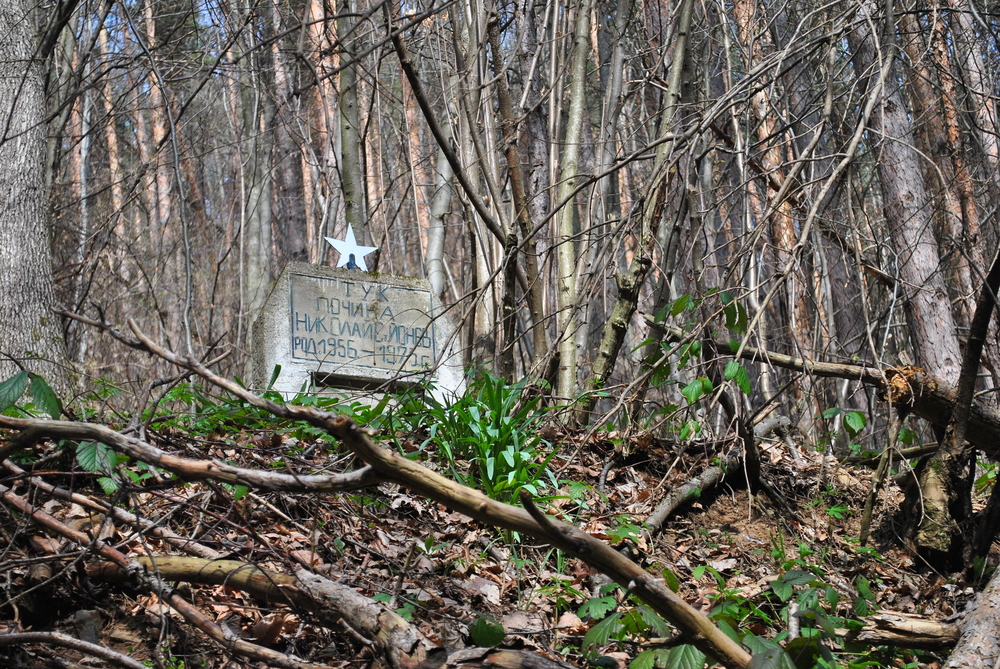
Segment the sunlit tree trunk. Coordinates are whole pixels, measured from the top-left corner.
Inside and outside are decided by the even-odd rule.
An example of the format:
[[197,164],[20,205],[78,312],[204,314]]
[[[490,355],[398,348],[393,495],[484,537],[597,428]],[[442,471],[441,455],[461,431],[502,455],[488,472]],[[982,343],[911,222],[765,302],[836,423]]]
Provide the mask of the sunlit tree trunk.
[[[909,341],[918,364],[940,379],[952,384],[958,382],[961,359],[939,248],[933,233],[932,209],[924,179],[920,157],[914,147],[913,130],[897,77],[890,71],[881,94],[880,107],[872,117],[872,125],[878,137],[878,173],[883,196],[886,222],[898,258],[899,272],[904,288]],[[963,470],[967,464],[962,457],[934,457],[919,473],[922,508],[916,539],[918,546],[935,554],[961,553],[962,536],[957,524],[964,520]],[[872,81],[880,58],[894,58],[891,43],[878,54],[879,39],[870,29],[866,17],[876,19],[876,3],[866,3],[860,11],[862,19],[850,37],[856,71]],[[885,35],[894,35],[894,27],[889,16]]]
[[590,0],[580,0],[575,9],[575,18],[569,75],[568,110],[560,167],[560,176],[557,200],[563,207],[558,214],[557,251],[557,289],[559,370],[557,378],[557,392],[563,398],[572,398],[576,392],[577,374],[576,330],[577,326],[577,215],[575,198],[573,194],[579,175],[579,159],[586,94],[587,63],[590,56]]

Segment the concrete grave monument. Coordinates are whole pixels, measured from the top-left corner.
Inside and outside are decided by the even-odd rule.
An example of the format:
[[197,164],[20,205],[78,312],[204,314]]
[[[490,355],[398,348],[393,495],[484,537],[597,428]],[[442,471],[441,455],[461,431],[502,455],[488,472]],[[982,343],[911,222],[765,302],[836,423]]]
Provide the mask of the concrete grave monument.
[[287,394],[324,387],[352,390],[373,390],[394,379],[401,383],[417,383],[430,377],[438,397],[461,393],[464,388],[464,374],[451,323],[435,303],[429,283],[423,279],[368,273],[363,257],[376,249],[357,245],[350,227],[346,241],[330,240],[341,254],[339,268],[292,262],[281,272],[254,325],[251,382],[256,389],[266,388],[276,364],[282,368],[271,389]]

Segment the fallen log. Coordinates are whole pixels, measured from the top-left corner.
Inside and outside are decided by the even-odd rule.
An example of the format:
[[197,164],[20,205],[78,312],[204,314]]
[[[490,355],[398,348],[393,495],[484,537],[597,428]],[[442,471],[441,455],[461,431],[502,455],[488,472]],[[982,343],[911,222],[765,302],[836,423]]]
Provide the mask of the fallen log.
[[[339,629],[345,621],[351,628],[370,641],[382,666],[388,669],[414,669],[424,658],[427,645],[417,630],[395,612],[345,586],[302,569],[291,575],[264,569],[252,564],[231,560],[209,560],[201,558],[169,556],[144,556],[136,560],[140,565],[167,581],[182,581],[192,583],[224,585],[231,588],[245,591],[261,600],[277,604],[287,604],[310,611],[323,626]],[[113,563],[87,565],[88,578],[103,582],[120,582],[129,578],[126,569]]]

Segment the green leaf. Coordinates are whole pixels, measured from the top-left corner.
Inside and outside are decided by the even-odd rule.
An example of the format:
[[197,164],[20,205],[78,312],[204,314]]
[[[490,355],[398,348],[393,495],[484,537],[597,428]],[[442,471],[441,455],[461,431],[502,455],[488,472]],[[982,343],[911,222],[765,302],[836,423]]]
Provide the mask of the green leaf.
[[868,579],[863,576],[858,576],[856,580],[855,586],[859,594],[865,599],[869,601],[875,601],[875,594],[871,591]]
[[664,668],[668,666],[667,662],[669,659],[672,649],[658,648],[660,649],[648,649],[641,652],[633,659],[629,665],[629,669],[653,669],[656,667]]
[[782,602],[788,601],[791,597],[793,593],[793,589],[791,586],[780,579],[777,579],[771,582],[770,586],[772,590]]
[[0,412],[6,411],[15,405],[21,397],[28,385],[29,380],[29,376],[26,371],[22,371],[0,384]]
[[838,505],[834,505],[828,508],[829,515],[835,518],[840,519],[844,518],[850,511],[850,509],[847,505],[839,504]]
[[735,360],[731,360],[726,364],[724,375],[727,380],[734,380],[743,393],[748,396],[752,394],[752,388],[748,374],[744,368]]
[[30,391],[35,405],[44,411],[56,420],[60,417],[62,408],[60,400],[44,378],[35,374],[30,374]]
[[751,654],[755,656],[763,653],[768,650],[782,650],[782,647],[776,642],[767,638],[747,633],[743,640],[743,644],[750,650]]
[[502,625],[494,619],[488,616],[480,616],[469,628],[469,633],[472,640],[477,646],[491,648],[500,644],[503,640],[506,634]]
[[834,418],[842,412],[841,408],[836,407],[832,407],[827,409],[822,412],[822,416],[826,419],[830,419]]
[[812,582],[815,578],[812,573],[800,570],[788,570],[781,578],[781,580],[793,586],[798,585],[806,585]]
[[669,568],[665,568],[662,573],[665,583],[669,589],[675,593],[679,591],[680,585],[678,576]]
[[685,422],[679,434],[680,441],[684,441],[695,436],[700,432],[701,425],[696,421],[690,420]]
[[248,487],[244,485],[235,485],[233,491],[233,501],[239,501],[247,495],[249,491]]
[[582,605],[578,611],[577,615],[583,618],[589,617],[595,620],[602,619],[617,606],[617,601],[614,597],[608,596],[591,599]]
[[723,310],[726,322],[726,327],[737,334],[743,335],[746,331],[748,320],[746,311],[740,303],[734,300],[730,293],[724,291],[720,296],[724,306]]
[[98,477],[96,480],[106,495],[113,495],[119,488],[118,483],[113,479],[109,477]]
[[620,620],[622,616],[621,612],[615,612],[607,617],[603,620],[592,627],[586,634],[581,643],[581,650],[586,654],[596,652],[597,648],[607,645],[612,635],[620,630],[622,625]]
[[280,364],[276,364],[273,369],[270,379],[266,387],[267,390],[271,390],[274,384],[277,380],[280,374],[282,368]]
[[672,649],[667,664],[663,666],[673,669],[703,669],[706,662],[706,658],[704,654],[692,645],[688,644],[682,644]]
[[703,377],[699,377],[689,383],[681,390],[681,394],[688,400],[689,404],[694,404],[701,397],[705,394],[712,391],[713,387],[710,380]]
[[660,615],[648,607],[644,606],[638,606],[637,609],[643,622],[651,629],[655,631],[658,636],[663,637],[669,636],[671,631],[669,623]]
[[790,657],[798,669],[811,669],[817,665],[817,660],[822,657],[825,659],[831,659],[829,650],[824,647],[820,642],[818,638],[800,637],[787,643],[785,649],[786,655]]
[[788,656],[782,648],[777,647],[765,650],[759,653],[755,653],[747,666],[747,669],[797,669],[796,665]]
[[866,425],[866,418],[864,414],[859,411],[848,411],[844,417],[844,423],[851,437],[853,437],[863,430]]
[[694,302],[690,294],[684,294],[673,302],[670,312],[673,317],[678,315],[687,309],[693,308]]
[[83,441],[77,446],[76,459],[81,468],[88,472],[109,474],[113,469],[116,462],[115,453],[103,443],[97,442]]

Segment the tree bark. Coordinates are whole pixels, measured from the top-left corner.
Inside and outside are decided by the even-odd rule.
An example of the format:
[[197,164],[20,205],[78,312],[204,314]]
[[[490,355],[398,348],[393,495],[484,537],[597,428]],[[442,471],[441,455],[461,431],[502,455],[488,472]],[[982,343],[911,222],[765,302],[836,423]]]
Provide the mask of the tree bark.
[[[360,155],[361,139],[361,127],[358,96],[357,66],[351,62],[340,72],[340,102],[341,124],[341,179],[345,203],[345,217],[348,224],[352,225],[357,238],[364,244],[369,240],[368,226],[364,196],[364,186]],[[340,57],[354,59],[355,41],[352,35],[354,27],[348,17],[349,13],[356,13],[356,4],[347,0],[339,8],[341,15],[337,20],[338,37],[345,52]]]
[[577,371],[576,331],[577,323],[577,261],[575,224],[576,204],[572,195],[580,169],[578,164],[582,135],[586,90],[586,71],[590,53],[590,0],[581,0],[577,3],[571,55],[569,95],[569,105],[560,170],[560,178],[557,200],[564,208],[558,213],[557,248],[557,283],[556,288],[558,313],[557,330],[559,357],[559,369],[557,379],[557,392],[562,399],[571,400],[576,393]]
[[997,616],[1000,611],[1000,570],[992,578],[977,598],[975,607],[962,626],[962,634],[945,665],[946,669],[980,669],[994,667],[1000,653],[1000,637],[996,634],[1000,621]]
[[[940,250],[934,236],[928,191],[922,177],[921,160],[915,149],[911,123],[896,74],[889,73],[876,112],[872,116],[872,126],[879,154],[878,173],[883,196],[886,221],[893,245],[897,252],[901,278],[908,291],[905,304],[911,344],[918,364],[934,376],[952,384],[957,383],[961,361],[954,320],[941,266]],[[882,59],[896,56],[892,49],[877,50],[877,38],[867,23],[877,18],[877,4],[869,1],[862,6],[857,28],[848,36],[858,77],[870,77]],[[885,32],[889,36],[894,31],[890,17],[885,17],[890,23]]]
[[58,317],[51,310],[55,303],[45,186],[45,103],[40,60],[36,60],[37,39],[34,33],[34,4],[23,0],[0,0],[0,208],[4,219],[0,231],[0,377],[7,378],[23,366],[44,376],[58,390],[69,391],[69,376],[66,370],[67,354]]

